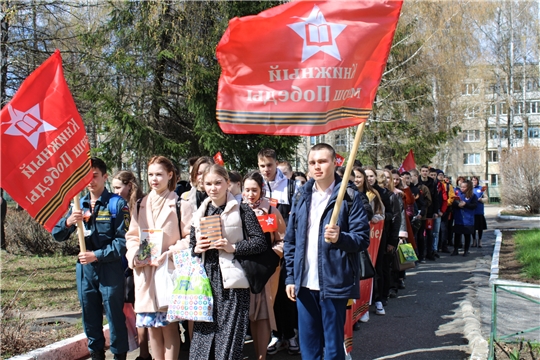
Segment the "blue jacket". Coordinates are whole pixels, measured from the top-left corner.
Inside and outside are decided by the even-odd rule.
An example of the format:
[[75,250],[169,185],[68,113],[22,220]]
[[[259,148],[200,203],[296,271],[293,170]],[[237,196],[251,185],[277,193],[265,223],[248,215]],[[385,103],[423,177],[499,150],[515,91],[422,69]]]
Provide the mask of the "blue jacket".
[[[470,226],[474,226],[474,217],[478,202],[478,198],[474,194],[470,199],[466,199],[465,194],[460,191],[462,190],[456,189],[456,196],[453,205],[453,212],[456,225]],[[460,201],[465,201],[466,205],[461,209],[458,205]]]
[[[369,245],[369,222],[361,200],[357,192],[353,190],[354,196],[349,209],[349,201],[343,200],[337,224],[340,228],[339,240],[335,243],[326,243],[324,239],[324,231],[325,225],[329,224],[341,183],[341,178],[336,175],[334,190],[323,213],[319,226],[318,249],[318,267],[320,291],[323,298],[349,299],[356,299],[360,298],[359,279],[359,252],[366,249]],[[286,285],[294,284],[297,295],[302,283],[308,232],[309,213],[310,209],[314,180],[312,179],[299,189],[294,199],[284,241],[284,254],[286,270]],[[351,185],[347,187],[354,189]]]
[[[96,202],[95,207],[90,219],[84,224],[86,229],[91,230],[91,234],[85,237],[85,243],[88,251],[93,251],[99,262],[103,262],[120,261],[126,252],[126,247],[125,234],[129,226],[130,216],[128,206],[123,198],[119,198],[116,204],[116,215],[112,214],[109,209],[109,202],[111,198],[120,196],[111,193],[105,188],[104,191]],[[72,233],[76,230],[76,226],[66,227],[66,220],[71,214],[71,209],[68,214],[57,223],[52,232],[53,237],[58,241],[62,241],[67,240]],[[90,196],[89,194],[81,199],[81,208],[83,212],[90,209]]]
[[[474,195],[475,194],[479,200],[480,199],[481,199],[484,193],[484,192],[481,185],[479,185],[473,188]],[[478,201],[478,205],[475,210],[475,214],[484,215],[484,203]]]

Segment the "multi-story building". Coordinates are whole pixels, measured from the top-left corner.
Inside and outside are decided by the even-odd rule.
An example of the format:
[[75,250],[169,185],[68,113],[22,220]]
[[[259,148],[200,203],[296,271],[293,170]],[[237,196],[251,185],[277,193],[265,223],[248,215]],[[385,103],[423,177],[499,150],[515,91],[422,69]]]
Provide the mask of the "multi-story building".
[[513,70],[513,78],[510,82],[508,74],[495,67],[477,67],[470,70],[469,75],[462,83],[460,99],[456,104],[458,116],[451,122],[462,129],[456,138],[439,150],[432,163],[439,166],[455,179],[456,175],[468,178],[478,175],[488,186],[491,201],[498,201],[500,197],[500,173],[499,162],[504,153],[514,148],[522,147],[527,144],[531,146],[540,146],[540,103],[539,72],[538,64],[535,65],[515,66]]

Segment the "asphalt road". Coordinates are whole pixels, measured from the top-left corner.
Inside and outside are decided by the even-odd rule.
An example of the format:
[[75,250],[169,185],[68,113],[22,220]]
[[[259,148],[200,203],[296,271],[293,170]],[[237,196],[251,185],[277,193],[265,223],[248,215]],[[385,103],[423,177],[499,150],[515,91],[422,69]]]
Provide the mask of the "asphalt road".
[[[370,309],[370,320],[366,323],[362,323],[359,330],[354,333],[353,350],[350,357],[355,360],[389,359],[410,360],[453,360],[468,359],[472,350],[465,335],[471,318],[464,315],[467,311],[472,311],[478,320],[483,319],[483,329],[489,316],[481,312],[490,312],[490,308],[478,302],[477,293],[479,288],[486,288],[489,277],[489,266],[495,238],[493,229],[511,229],[539,226],[518,221],[497,221],[496,216],[498,208],[489,205],[485,210],[489,229],[484,233],[483,248],[472,248],[469,257],[443,255],[436,261],[429,261],[407,272],[406,289],[400,290],[397,298],[389,300],[389,304],[385,307],[386,315],[382,316],[374,314],[374,305]],[[268,360],[301,359],[301,356],[291,356],[284,351],[267,357]],[[252,343],[247,343],[244,350],[245,359],[255,359]],[[180,359],[188,359],[188,352],[181,352]],[[136,352],[129,354],[129,359],[135,359]],[[484,330],[482,335],[486,338]],[[489,296],[487,292],[484,297]]]

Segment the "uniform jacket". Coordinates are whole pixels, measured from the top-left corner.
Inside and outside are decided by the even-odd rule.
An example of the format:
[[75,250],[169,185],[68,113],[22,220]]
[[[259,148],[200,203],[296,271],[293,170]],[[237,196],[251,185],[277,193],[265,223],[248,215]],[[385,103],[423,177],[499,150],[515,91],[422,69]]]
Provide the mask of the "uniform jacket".
[[[126,235],[127,248],[126,259],[127,257],[129,267],[133,269],[135,288],[135,313],[159,311],[156,300],[156,291],[154,277],[157,267],[153,266],[134,267],[134,260],[138,253],[140,242],[140,229],[163,229],[163,234],[162,253],[169,250],[180,250],[188,248],[188,242],[181,240],[176,209],[176,204],[178,197],[174,191],[171,191],[166,200],[155,223],[153,220],[151,207],[146,196],[142,199],[138,212],[135,210],[132,215],[129,229]],[[174,270],[174,265],[172,260],[169,256],[167,260],[169,270]]]
[[[356,191],[350,209],[346,200],[342,202],[337,224],[340,228],[339,240],[335,243],[326,243],[324,239],[324,227],[330,222],[339,189],[341,185],[341,178],[335,174],[335,187],[321,218],[319,226],[318,247],[318,267],[320,291],[322,298],[358,299],[360,295],[359,286],[359,251],[367,249],[369,245],[369,223],[361,200]],[[315,181],[312,179],[299,189],[294,201],[286,232],[284,248],[286,272],[286,285],[293,284],[298,295],[302,281],[306,250],[306,242],[309,230],[308,226],[313,186]]]
[[[126,243],[125,236],[129,223],[130,216],[128,207],[124,199],[119,198],[117,202],[116,215],[114,219],[109,210],[109,202],[112,197],[119,197],[118,195],[112,194],[105,188],[103,192],[96,202],[92,215],[88,222],[84,224],[86,228],[92,231],[90,235],[85,237],[85,243],[88,251],[93,251],[99,262],[108,262],[121,261],[122,256],[126,253]],[[70,210],[67,216],[61,219],[54,228],[52,232],[53,237],[58,241],[62,241],[67,240],[72,233],[76,230],[76,226],[66,227],[66,220],[71,214],[72,210]],[[83,215],[86,211],[91,209],[90,202],[90,193],[81,199]]]

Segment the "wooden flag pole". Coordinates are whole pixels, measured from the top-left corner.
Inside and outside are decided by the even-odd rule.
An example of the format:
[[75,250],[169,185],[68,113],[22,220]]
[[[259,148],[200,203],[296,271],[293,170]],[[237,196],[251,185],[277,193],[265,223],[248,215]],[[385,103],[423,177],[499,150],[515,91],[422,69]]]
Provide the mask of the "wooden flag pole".
[[[346,184],[350,175],[352,171],[354,162],[358,149],[365,125],[365,122],[358,125],[353,145],[352,150],[349,155],[349,158],[347,162],[341,187],[340,187],[329,225],[336,225],[344,196],[347,188]],[[324,240],[328,243],[332,242],[327,239]],[[365,178],[364,181],[368,181]]]
[[[77,221],[77,230],[79,242],[80,250],[82,252],[86,252],[86,249],[84,235],[84,226],[82,220]],[[74,198],[74,210],[79,211],[81,210],[80,205],[80,197],[78,193]]]

